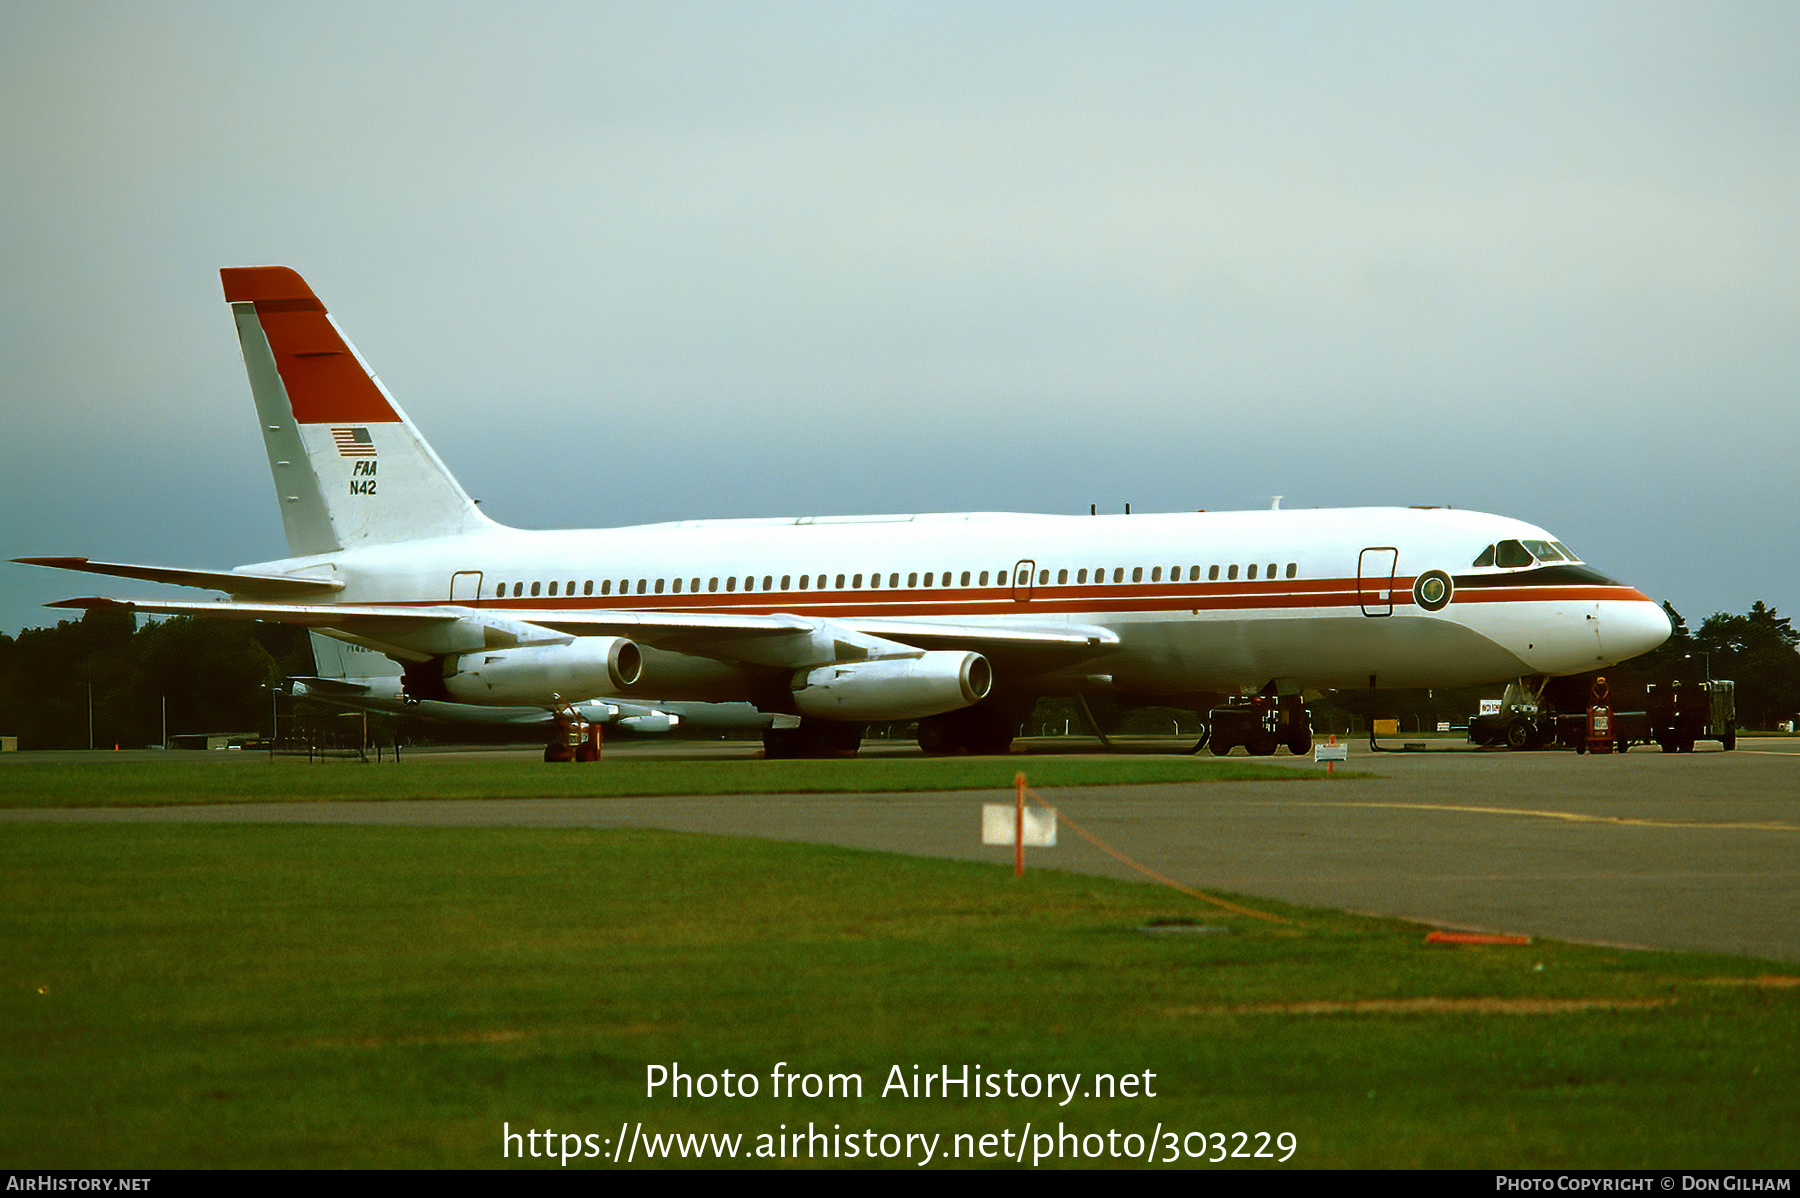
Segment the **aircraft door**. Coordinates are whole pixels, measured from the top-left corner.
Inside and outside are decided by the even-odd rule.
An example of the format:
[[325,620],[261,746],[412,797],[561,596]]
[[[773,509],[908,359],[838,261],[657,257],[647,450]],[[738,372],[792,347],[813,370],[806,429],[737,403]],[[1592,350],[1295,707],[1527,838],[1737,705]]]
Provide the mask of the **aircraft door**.
[[1035,563],[1034,559],[1023,559],[1017,562],[1013,570],[1013,597],[1015,601],[1026,602],[1032,598]]
[[451,575],[449,603],[473,603],[480,599],[483,571],[459,571]]
[[1358,598],[1363,615],[1373,617],[1391,616],[1393,612],[1393,578],[1397,563],[1397,547],[1369,547],[1360,552],[1358,571]]

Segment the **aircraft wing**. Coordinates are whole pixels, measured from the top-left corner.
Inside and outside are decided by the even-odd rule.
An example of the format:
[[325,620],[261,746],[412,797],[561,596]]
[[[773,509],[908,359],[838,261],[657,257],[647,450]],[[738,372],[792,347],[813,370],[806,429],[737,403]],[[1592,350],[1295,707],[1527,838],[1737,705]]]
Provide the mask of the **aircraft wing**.
[[175,585],[217,590],[229,593],[251,595],[272,600],[310,596],[321,596],[343,590],[344,584],[339,580],[306,578],[289,575],[259,575],[237,572],[209,571],[92,561],[84,557],[32,557],[11,559],[19,563]]
[[[907,620],[819,619],[780,613],[765,615],[717,615],[701,613],[632,613],[608,611],[534,613],[534,622],[566,633],[623,636],[655,648],[758,663],[800,665],[845,658],[844,650],[851,645],[873,656],[891,656],[904,649],[971,651],[1033,669],[1051,669],[1111,650],[1121,642],[1116,632],[1100,626],[1065,624],[1033,626],[970,624]],[[780,642],[782,636],[807,639],[808,649],[800,649],[796,641]],[[837,654],[820,654],[819,645],[834,645]]]
[[120,610],[204,618],[279,622],[317,629],[405,661],[422,661],[437,655],[571,641],[580,636],[611,636],[631,639],[653,647],[766,665],[815,665],[836,660],[833,649],[840,643],[853,644],[864,657],[904,652],[905,646],[797,615],[559,611],[529,612],[530,619],[458,605],[261,604],[228,601],[194,602],[83,597],[46,605],[59,608]]
[[812,619],[792,614],[643,613],[602,610],[533,611],[527,620],[487,610],[454,605],[421,606],[117,600],[88,596],[47,605],[62,608],[123,610],[224,619],[272,621],[319,629],[401,660],[422,661],[433,655],[568,641],[580,636],[619,636],[659,649],[767,666],[796,667],[901,655],[909,650],[964,649],[1044,670],[1108,651],[1120,643],[1117,634],[1103,627],[1065,624],[1034,626],[967,624],[925,621]]
[[81,597],[44,605],[57,608],[130,610],[155,614],[182,615],[219,619],[258,620],[324,628],[379,621],[399,625],[451,622],[468,613],[469,609],[446,607],[415,607],[388,605],[239,603],[230,601],[188,602],[153,600],[119,600],[101,597]]
[[154,600],[116,600],[97,596],[64,600],[45,606],[91,610],[118,610],[217,619],[278,622],[330,631],[342,639],[405,661],[423,661],[441,654],[549,643],[565,643],[574,637],[520,621],[496,618],[463,607],[335,604],[267,604],[218,601],[209,603]]
[[376,621],[411,623],[444,622],[464,618],[529,625],[574,635],[641,636],[648,644],[671,638],[729,635],[780,634],[811,631],[818,622],[793,615],[718,615],[694,613],[634,613],[610,611],[533,611],[529,620],[519,620],[460,605],[306,604],[124,600],[84,596],[45,605],[60,608],[95,609],[111,608],[212,618],[270,621],[312,627],[344,627]]

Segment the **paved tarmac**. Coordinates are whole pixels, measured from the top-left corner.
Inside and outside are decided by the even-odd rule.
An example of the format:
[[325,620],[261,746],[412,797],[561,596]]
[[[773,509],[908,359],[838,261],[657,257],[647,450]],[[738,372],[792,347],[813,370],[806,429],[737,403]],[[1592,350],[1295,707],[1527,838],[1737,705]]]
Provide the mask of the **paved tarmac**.
[[[1348,768],[1380,776],[1306,785],[1227,783],[1050,789],[1042,798],[1120,851],[1186,885],[1412,919],[1431,925],[1641,947],[1701,949],[1800,962],[1800,740],[1744,739],[1737,751],[1578,757],[1569,753],[1442,752],[1374,754],[1356,744]],[[1012,849],[978,844],[980,805],[1008,799],[1003,793],[969,791],[897,794],[316,803],[0,812],[0,820],[346,823],[403,825],[657,827],[1009,863]],[[1056,848],[1028,850],[1028,868],[1056,868],[1137,880],[1142,877],[1074,834],[1065,822]],[[624,752],[750,754],[754,748],[671,744],[628,748]],[[1316,773],[1311,761],[1277,757],[1273,762]]]

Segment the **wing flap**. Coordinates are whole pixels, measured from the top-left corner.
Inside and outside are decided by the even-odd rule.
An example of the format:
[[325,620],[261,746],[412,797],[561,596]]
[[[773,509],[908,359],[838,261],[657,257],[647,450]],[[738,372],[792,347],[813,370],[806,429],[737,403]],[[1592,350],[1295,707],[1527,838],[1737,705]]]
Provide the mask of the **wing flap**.
[[1097,625],[1064,624],[1037,626],[972,624],[903,620],[849,620],[839,621],[857,631],[921,647],[958,646],[974,647],[976,643],[1006,646],[1085,649],[1103,651],[1119,644],[1121,639],[1113,630]]

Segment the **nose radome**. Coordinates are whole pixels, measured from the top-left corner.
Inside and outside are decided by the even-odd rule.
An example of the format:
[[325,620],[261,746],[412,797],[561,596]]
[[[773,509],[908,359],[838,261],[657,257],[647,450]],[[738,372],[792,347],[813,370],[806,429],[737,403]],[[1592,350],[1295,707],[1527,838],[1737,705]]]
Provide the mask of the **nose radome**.
[[1652,651],[1666,641],[1672,633],[1672,625],[1661,607],[1649,601],[1603,602],[1600,621],[1600,635],[1602,654],[1610,664],[1622,662]]

